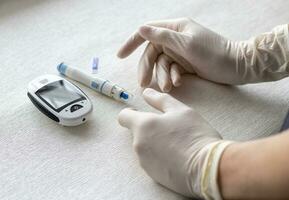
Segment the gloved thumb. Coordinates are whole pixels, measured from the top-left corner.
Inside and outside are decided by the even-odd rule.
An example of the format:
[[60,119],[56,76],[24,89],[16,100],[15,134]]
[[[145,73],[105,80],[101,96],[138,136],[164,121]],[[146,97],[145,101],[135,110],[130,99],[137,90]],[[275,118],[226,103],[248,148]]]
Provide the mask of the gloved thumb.
[[152,26],[148,25],[144,25],[139,28],[139,34],[146,40],[150,41],[151,43],[161,45],[173,50],[178,50],[180,39],[181,41],[181,33],[175,31],[170,29],[159,27]]
[[146,102],[153,107],[163,112],[175,112],[177,109],[178,111],[183,110],[189,108],[184,104],[166,93],[162,93],[150,88],[146,88],[143,93],[143,96]]

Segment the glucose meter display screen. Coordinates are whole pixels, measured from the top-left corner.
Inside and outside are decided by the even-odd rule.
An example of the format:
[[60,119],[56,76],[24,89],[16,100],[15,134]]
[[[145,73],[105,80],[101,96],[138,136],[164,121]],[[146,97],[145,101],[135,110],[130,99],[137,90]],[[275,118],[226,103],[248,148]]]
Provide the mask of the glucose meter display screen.
[[47,85],[38,90],[36,93],[39,97],[43,99],[52,107],[57,110],[58,109],[72,102],[79,100],[85,99],[85,97],[78,92],[74,87],[64,81],[60,80],[61,81],[54,82]]

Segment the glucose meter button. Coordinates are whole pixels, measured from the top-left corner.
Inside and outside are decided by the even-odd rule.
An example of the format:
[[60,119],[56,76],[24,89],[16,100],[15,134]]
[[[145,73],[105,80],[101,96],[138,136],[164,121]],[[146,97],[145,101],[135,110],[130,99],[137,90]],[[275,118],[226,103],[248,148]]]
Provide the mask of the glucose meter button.
[[72,111],[70,112],[73,112],[83,107],[82,105],[76,104],[72,106],[71,106],[70,110]]

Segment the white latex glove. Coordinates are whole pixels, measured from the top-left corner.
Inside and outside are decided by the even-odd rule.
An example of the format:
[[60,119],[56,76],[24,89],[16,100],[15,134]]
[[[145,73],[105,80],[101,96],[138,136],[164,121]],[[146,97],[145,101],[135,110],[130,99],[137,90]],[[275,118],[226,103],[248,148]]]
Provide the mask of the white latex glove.
[[121,111],[119,115],[119,123],[123,126],[129,128],[133,133],[133,145],[138,156],[141,165],[146,172],[150,176],[159,183],[185,196],[209,199],[222,199],[218,189],[217,180],[218,164],[222,153],[225,148],[230,142],[224,141],[216,130],[209,125],[198,113],[169,95],[164,93],[160,93],[152,89],[148,88],[143,91],[143,96],[146,102],[163,113],[159,114],[138,111],[127,108]]
[[140,27],[137,32],[133,34],[121,48],[118,53],[119,58],[126,57],[145,41],[149,41],[145,50],[139,62],[138,74],[139,82],[142,87],[148,86],[151,81],[154,67],[155,69],[157,81],[161,90],[167,92],[174,86],[179,86],[181,83],[181,73],[192,73],[211,81],[228,84],[239,84],[277,80],[282,78],[288,76],[289,58],[288,25],[277,26],[272,32],[265,33],[246,41],[232,41],[204,27],[190,19],[186,18],[178,19],[150,22],[145,25]]

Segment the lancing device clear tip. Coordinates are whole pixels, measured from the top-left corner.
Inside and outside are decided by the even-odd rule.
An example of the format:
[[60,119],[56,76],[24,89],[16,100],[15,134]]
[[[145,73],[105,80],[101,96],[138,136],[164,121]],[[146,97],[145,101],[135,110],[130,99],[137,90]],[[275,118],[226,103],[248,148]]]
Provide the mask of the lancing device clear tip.
[[98,73],[99,65],[99,58],[98,57],[94,57],[92,60],[92,66],[91,64],[92,70],[92,74],[97,74]]

